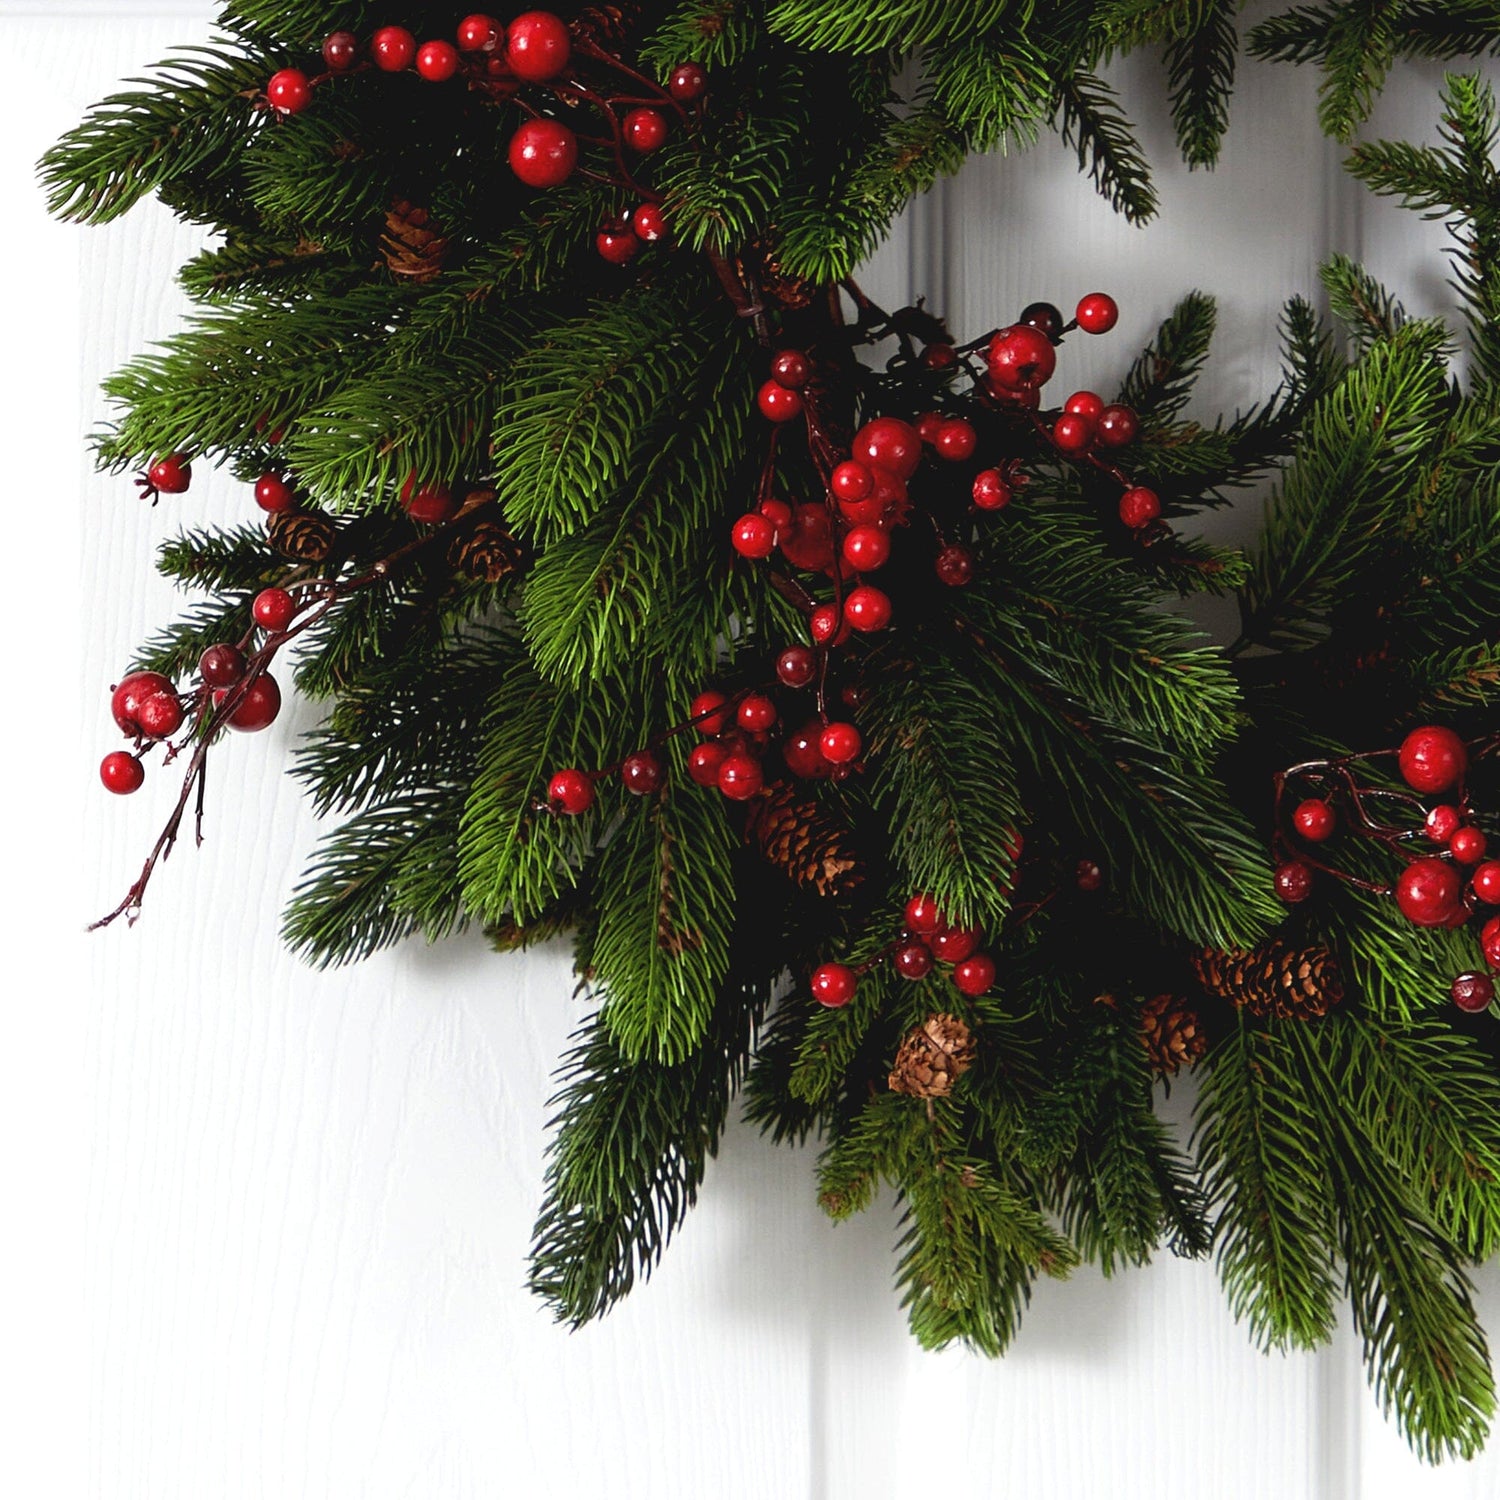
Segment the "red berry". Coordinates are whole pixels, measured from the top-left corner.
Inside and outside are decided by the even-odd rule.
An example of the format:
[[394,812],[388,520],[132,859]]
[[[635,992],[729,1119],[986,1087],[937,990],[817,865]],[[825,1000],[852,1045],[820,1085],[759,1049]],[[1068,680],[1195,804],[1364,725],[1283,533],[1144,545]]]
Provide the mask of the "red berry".
[[636,208],[631,220],[634,233],[643,242],[651,243],[662,239],[666,231],[665,215],[660,205],[652,203],[645,203]]
[[851,460],[842,462],[833,469],[829,482],[831,491],[838,502],[858,502],[870,495],[873,485],[873,476],[870,470],[863,464]]
[[429,82],[445,82],[452,78],[458,70],[460,60],[458,50],[445,40],[431,40],[422,44],[416,55],[415,64],[419,76]]
[[[778,540],[787,561],[791,566],[808,571],[821,571],[831,568],[834,561],[832,528],[827,509],[823,504],[799,504],[794,508],[790,526],[778,531]],[[794,391],[785,393],[795,397]]]
[[257,594],[252,604],[252,616],[256,624],[272,634],[285,630],[295,616],[297,608],[293,596],[285,590],[277,587],[270,587]]
[[1100,864],[1092,859],[1086,858],[1078,861],[1075,867],[1075,883],[1080,892],[1093,893],[1099,891],[1104,883],[1104,873]]
[[883,591],[870,585],[862,585],[853,589],[845,598],[843,610],[845,620],[855,630],[868,633],[884,629],[889,623],[892,611],[891,601]]
[[925,445],[932,445],[936,440],[937,435],[943,423],[947,420],[941,412],[935,411],[929,411],[920,416],[915,425],[919,437]]
[[324,62],[331,72],[346,72],[356,64],[358,53],[358,38],[352,31],[340,30],[332,33],[324,40],[321,51]]
[[1032,328],[1042,333],[1050,341],[1055,343],[1063,336],[1064,320],[1061,312],[1055,305],[1045,302],[1037,302],[1028,305],[1016,320],[1018,324]]
[[1401,775],[1414,790],[1424,794],[1440,793],[1455,785],[1467,770],[1467,753],[1464,743],[1453,730],[1441,726],[1429,725],[1415,729],[1408,734],[1400,747],[1398,761]]
[[783,685],[795,689],[810,685],[816,674],[816,657],[814,652],[806,646],[792,645],[781,652],[776,663],[776,675]]
[[[273,722],[280,711],[282,700],[278,684],[269,674],[261,673],[248,687],[227,721],[230,728],[240,732],[254,732],[263,729]],[[215,706],[221,704],[229,693],[239,689],[216,689],[213,695]]]
[[626,757],[621,767],[621,779],[627,790],[636,795],[643,796],[658,791],[664,779],[664,768],[658,756],[650,750],[640,750]]
[[904,480],[910,478],[921,462],[922,448],[920,436],[912,425],[897,418],[887,416],[876,418],[864,425],[855,435],[852,450],[853,459],[869,468],[886,471]]
[[274,73],[269,80],[266,88],[267,98],[272,107],[280,114],[291,115],[301,112],[309,106],[312,100],[312,89],[306,74],[299,69],[287,68]]
[[1446,845],[1448,841],[1461,825],[1462,818],[1457,808],[1447,804],[1439,804],[1428,812],[1424,821],[1424,830],[1427,838],[1434,842]]
[[775,703],[767,696],[760,694],[749,694],[740,701],[736,716],[739,727],[748,733],[763,733],[771,729],[777,722],[778,714]]
[[771,523],[779,535],[792,524],[793,516],[792,507],[785,502],[773,496],[762,501],[758,507],[759,513]]
[[902,977],[912,980],[917,980],[926,976],[932,969],[934,962],[932,951],[924,942],[914,941],[897,948],[893,955],[893,966]]
[[466,17],[459,23],[456,34],[459,47],[466,52],[494,52],[498,50],[503,39],[500,24],[492,17],[483,13],[475,13]]
[[993,985],[996,975],[996,966],[993,959],[985,954],[975,954],[956,964],[953,973],[953,980],[956,987],[966,996],[978,998],[988,992]]
[[1066,453],[1078,453],[1086,451],[1094,440],[1095,430],[1093,422],[1085,416],[1065,413],[1055,421],[1052,430],[1052,440],[1057,448]]
[[414,474],[410,474],[402,489],[400,499],[406,514],[414,521],[424,524],[440,524],[451,518],[458,508],[450,490],[446,485],[419,482]]
[[973,455],[977,447],[978,437],[973,425],[963,418],[955,418],[945,422],[939,427],[933,444],[938,457],[943,460],[955,462],[967,460]]
[[257,480],[254,487],[254,496],[257,506],[269,513],[280,513],[291,509],[295,503],[295,492],[282,476],[274,473],[265,473]]
[[137,721],[144,736],[154,740],[164,739],[175,733],[183,724],[184,712],[181,702],[173,691],[152,694],[141,702],[137,711]]
[[517,129],[509,144],[508,159],[512,172],[526,185],[540,189],[559,186],[569,178],[577,165],[578,147],[575,135],[568,127],[555,120],[542,118],[528,120]]
[[1314,873],[1309,865],[1297,860],[1291,860],[1278,865],[1274,872],[1273,882],[1276,895],[1286,904],[1297,904],[1307,899],[1313,891]]
[[795,349],[788,349],[779,352],[772,361],[771,370],[772,378],[781,384],[791,388],[800,388],[806,385],[812,373],[811,363],[805,354]]
[[770,556],[776,544],[776,528],[770,520],[758,512],[751,512],[742,516],[735,522],[731,532],[731,543],[737,553],[749,559],[763,559]]
[[857,988],[857,977],[854,971],[846,965],[835,963],[828,963],[817,968],[811,977],[810,985],[813,996],[820,1004],[832,1008],[842,1007],[851,1001]]
[[1086,295],[1078,304],[1075,313],[1077,324],[1083,331],[1093,334],[1103,334],[1113,328],[1118,320],[1119,312],[1118,305],[1112,297],[1102,291]]
[[922,364],[928,370],[937,372],[953,368],[957,362],[957,353],[952,345],[936,343],[930,345],[923,351]]
[[667,121],[659,111],[648,107],[638,107],[628,110],[620,126],[626,145],[635,151],[643,154],[656,150],[665,143],[668,133]]
[[1124,405],[1112,404],[1104,407],[1096,419],[1097,440],[1101,446],[1109,448],[1121,447],[1133,442],[1138,433],[1139,425],[1137,416],[1133,409]]
[[814,719],[789,736],[782,746],[783,758],[789,770],[795,775],[804,779],[817,779],[830,775],[833,768],[822,753],[821,742],[822,724]]
[[1493,968],[1500,969],[1500,917],[1493,917],[1488,920],[1481,929],[1480,938],[1481,949],[1487,963]]
[[1293,825],[1299,835],[1306,840],[1317,843],[1323,842],[1331,836],[1336,826],[1336,815],[1328,801],[1314,798],[1301,801],[1293,812]]
[[1020,389],[1011,389],[986,376],[986,388],[994,399],[1004,402],[1022,411],[1038,411],[1041,403],[1040,386]]
[[555,773],[550,780],[548,790],[548,804],[553,813],[576,816],[585,812],[593,805],[595,793],[592,780],[582,772],[573,768],[566,768]]
[[998,510],[1004,508],[1011,500],[1011,491],[1000,470],[991,468],[980,471],[974,478],[972,494],[975,505],[984,510]]
[[1459,907],[1462,893],[1462,881],[1458,872],[1450,862],[1434,858],[1424,858],[1409,863],[1398,878],[1395,891],[1397,904],[1404,916],[1417,926],[1436,927],[1445,925]]
[[949,587],[964,587],[972,580],[974,571],[974,559],[968,549],[955,543],[941,548],[935,561],[934,570],[939,581]]
[[725,797],[737,801],[745,801],[755,796],[764,786],[764,777],[760,762],[752,756],[742,752],[734,752],[727,755],[720,765],[717,777],[717,787]]
[[843,557],[850,567],[860,573],[876,571],[888,561],[890,553],[890,539],[888,533],[877,525],[865,524],[852,527],[845,535],[842,545]]
[[1160,500],[1157,494],[1149,488],[1138,486],[1126,490],[1119,501],[1119,515],[1122,522],[1132,530],[1138,530],[1148,525],[1160,516],[1161,510]]
[[757,394],[757,403],[762,414],[770,421],[780,423],[795,419],[803,413],[803,400],[799,392],[772,380],[768,380],[760,388]]
[[1487,838],[1482,830],[1472,825],[1459,827],[1449,840],[1449,849],[1455,861],[1463,865],[1476,865],[1483,859],[1487,849]]
[[904,910],[905,925],[913,932],[925,936],[933,935],[945,929],[947,924],[933,897],[925,892],[909,898]]
[[125,751],[114,751],[106,755],[100,763],[100,781],[109,792],[119,795],[127,795],[139,789],[145,778],[144,768],[140,760]]
[[191,468],[184,453],[175,453],[159,459],[149,468],[147,477],[152,488],[166,494],[183,493],[188,489],[191,477]]
[[1096,424],[1105,406],[1102,397],[1093,391],[1083,390],[1074,393],[1068,397],[1063,409],[1065,413],[1082,416],[1088,419],[1091,423]]
[[111,713],[119,729],[127,735],[136,736],[144,733],[138,717],[146,700],[159,694],[175,694],[175,687],[171,680],[160,673],[149,671],[138,671],[129,674],[113,689],[111,700]]
[[717,787],[719,771],[729,752],[728,747],[717,741],[708,741],[695,747],[689,755],[688,770],[690,779],[700,786]]
[[416,51],[416,41],[411,32],[403,27],[392,25],[378,29],[371,40],[370,51],[377,68],[389,72],[399,72],[410,66]]
[[519,78],[533,82],[547,81],[560,75],[567,67],[571,53],[571,41],[567,25],[553,13],[538,10],[524,13],[513,20],[509,25],[507,58],[511,71]]
[[237,646],[226,642],[209,646],[200,657],[198,665],[199,674],[204,683],[211,687],[229,687],[241,680],[248,668],[248,663],[243,653]]
[[622,266],[632,260],[638,251],[641,242],[623,220],[612,220],[603,225],[596,235],[596,249],[600,256],[609,263]]
[[974,929],[948,927],[931,937],[931,945],[937,958],[945,962],[957,963],[967,959],[977,950],[979,935]]
[[1019,324],[998,331],[991,340],[986,357],[991,382],[1003,389],[1014,391],[1032,391],[1045,384],[1055,372],[1056,354],[1052,341],[1044,334],[1031,326]]
[[697,695],[692,701],[689,708],[689,720],[700,735],[708,738],[722,734],[728,729],[732,712],[728,707],[728,700],[724,694],[710,689]]
[[856,727],[846,722],[836,722],[826,725],[818,741],[824,758],[835,765],[845,765],[855,760],[862,750],[862,739]]
[[1450,996],[1455,1006],[1461,1010],[1472,1013],[1485,1011],[1494,1000],[1495,986],[1491,978],[1484,974],[1470,971],[1457,975],[1451,983]]
[[707,74],[700,64],[689,61],[676,66],[669,76],[667,88],[672,98],[680,102],[690,102],[700,97],[705,91],[707,84]]
[[845,621],[838,607],[829,602],[816,607],[809,618],[809,632],[813,643],[821,645],[842,645],[851,635],[851,628]]
[[1471,883],[1475,898],[1488,905],[1500,905],[1500,860],[1487,860],[1479,865],[1472,874]]

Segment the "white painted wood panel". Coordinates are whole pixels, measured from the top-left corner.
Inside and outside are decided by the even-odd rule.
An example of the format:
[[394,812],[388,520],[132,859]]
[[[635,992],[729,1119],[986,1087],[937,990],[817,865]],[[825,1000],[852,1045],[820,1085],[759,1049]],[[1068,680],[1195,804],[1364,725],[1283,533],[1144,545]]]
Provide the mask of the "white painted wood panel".
[[[103,231],[48,225],[29,176],[39,150],[117,79],[203,30],[209,5],[0,3],[0,43],[15,62],[3,100],[7,286],[10,587],[1,591],[12,666],[58,721],[5,736],[8,975],[1,1107],[7,1147],[6,1348],[16,1350],[0,1482],[5,1494],[157,1500],[251,1497],[679,1497],[875,1500],[943,1488],[967,1493],[1356,1500],[1491,1496],[1500,1490],[1500,1448],[1475,1464],[1423,1471],[1379,1421],[1348,1330],[1320,1357],[1261,1358],[1227,1317],[1211,1268],[1168,1261],[1108,1285],[1093,1271],[1040,1291],[1015,1352],[1000,1364],[913,1348],[890,1290],[890,1209],[834,1228],[812,1204],[811,1154],[773,1149],[741,1125],[732,1129],[699,1207],[653,1281],[601,1325],[567,1336],[523,1292],[524,1251],[539,1193],[550,1068],[581,1013],[562,951],[496,960],[475,940],[405,950],[332,975],[301,968],[277,947],[277,912],[316,830],[282,771],[304,715],[222,752],[205,848],[183,847],[159,876],[143,923],[84,940],[82,922],[117,899],[162,816],[161,788],[122,803],[97,794],[94,766],[109,737],[104,694],[130,647],[177,603],[145,566],[156,541],[187,519],[237,516],[244,496],[211,475],[154,511],[88,469],[80,437],[100,416],[97,381],[181,313],[170,275],[196,240],[154,208]],[[976,333],[1040,294],[1062,302],[1105,285],[1125,307],[1114,337],[1068,341],[1060,380],[1071,388],[1105,379],[1189,285],[1223,299],[1223,357],[1206,383],[1204,411],[1258,400],[1274,377],[1274,317],[1286,293],[1315,290],[1315,263],[1334,247],[1365,255],[1425,312],[1447,305],[1431,227],[1362,200],[1313,126],[1311,79],[1247,64],[1225,167],[1211,177],[1172,169],[1167,127],[1140,67],[1123,75],[1162,172],[1162,221],[1138,232],[1113,219],[1051,142],[1022,160],[978,162],[919,206],[867,274],[881,297],[920,293]],[[1381,108],[1385,130],[1428,134],[1436,70],[1409,69]],[[1500,1332],[1500,1278],[1487,1271],[1482,1292],[1491,1327]]]

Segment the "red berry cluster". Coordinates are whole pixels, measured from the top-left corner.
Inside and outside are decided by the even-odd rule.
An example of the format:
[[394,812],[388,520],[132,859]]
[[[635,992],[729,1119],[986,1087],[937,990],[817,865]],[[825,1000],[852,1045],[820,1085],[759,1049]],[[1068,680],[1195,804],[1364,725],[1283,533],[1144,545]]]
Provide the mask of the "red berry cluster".
[[144,474],[138,475],[135,481],[141,492],[141,497],[155,503],[160,494],[178,494],[186,492],[191,482],[191,466],[187,455],[179,452],[159,458],[152,463]]

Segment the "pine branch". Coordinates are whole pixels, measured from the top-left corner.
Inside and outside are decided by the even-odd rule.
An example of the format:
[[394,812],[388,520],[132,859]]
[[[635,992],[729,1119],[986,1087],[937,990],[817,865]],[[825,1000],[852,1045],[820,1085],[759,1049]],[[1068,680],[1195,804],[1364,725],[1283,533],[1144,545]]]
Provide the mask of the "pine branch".
[[1154,217],[1158,202],[1141,148],[1107,83],[1081,70],[1059,84],[1053,124],[1065,144],[1074,148],[1080,170],[1086,170],[1101,195],[1131,223],[1141,224]]
[[1174,37],[1166,48],[1165,59],[1167,65],[1173,123],[1182,153],[1190,168],[1215,166],[1229,119],[1229,100],[1234,84],[1239,37],[1234,20],[1240,0],[1215,0],[1200,6],[1196,26],[1187,34]]

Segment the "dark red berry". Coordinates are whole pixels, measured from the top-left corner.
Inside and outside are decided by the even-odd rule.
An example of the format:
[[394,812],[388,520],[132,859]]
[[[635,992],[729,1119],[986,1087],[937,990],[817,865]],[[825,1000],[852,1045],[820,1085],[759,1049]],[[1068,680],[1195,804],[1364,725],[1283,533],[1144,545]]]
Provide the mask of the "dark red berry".
[[1448,841],[1461,825],[1462,818],[1457,808],[1448,804],[1439,804],[1428,812],[1424,821],[1424,830],[1427,838],[1434,842],[1446,845]]
[[787,349],[779,352],[773,359],[771,366],[771,377],[781,384],[795,389],[805,386],[812,373],[811,363],[805,354],[795,349]]
[[707,76],[703,67],[696,62],[689,61],[676,65],[669,76],[667,87],[672,98],[680,102],[690,102],[697,99],[705,92],[707,85]]
[[725,757],[718,769],[717,787],[724,796],[735,801],[745,801],[755,796],[764,786],[764,777],[760,762],[752,756],[742,752],[732,752]]
[[1487,860],[1476,868],[1471,878],[1471,885],[1476,899],[1488,905],[1500,905],[1500,860]]
[[921,893],[910,898],[904,909],[904,916],[907,927],[913,932],[925,936],[930,936],[944,929],[947,924],[932,895]]
[[414,473],[408,475],[400,495],[400,501],[407,515],[417,523],[434,525],[444,523],[456,513],[457,506],[450,489],[445,485],[418,481]]
[[1145,527],[1158,518],[1161,512],[1160,499],[1154,491],[1142,486],[1136,486],[1124,491],[1119,503],[1119,517],[1129,529],[1138,530]]
[[113,689],[111,700],[111,713],[119,729],[127,735],[138,736],[144,732],[139,720],[140,711],[146,700],[159,694],[175,695],[175,687],[170,679],[159,673],[148,671],[138,671],[129,674]]
[[256,624],[271,633],[277,633],[286,629],[297,612],[295,600],[289,592],[278,587],[270,587],[257,594],[252,604],[252,616]]
[[458,45],[464,52],[496,52],[503,42],[502,30],[499,23],[492,17],[483,13],[473,13],[460,21],[456,33]]
[[164,494],[184,493],[188,488],[191,478],[191,468],[185,454],[175,453],[159,459],[149,468],[147,476],[151,487]]
[[1274,873],[1274,889],[1279,899],[1288,904],[1296,904],[1306,900],[1313,890],[1314,873],[1310,866],[1298,860],[1289,860],[1277,866]]
[[1414,790],[1429,795],[1446,791],[1461,779],[1467,769],[1467,753],[1464,743],[1454,731],[1443,726],[1429,725],[1412,730],[1406,737],[1399,750],[1398,762],[1401,775]]
[[1331,836],[1336,826],[1336,815],[1331,805],[1325,800],[1313,798],[1301,801],[1293,812],[1293,825],[1300,837],[1315,843],[1323,842]]
[[934,962],[932,951],[924,942],[914,941],[902,945],[893,953],[892,962],[898,974],[909,980],[918,980],[926,976],[932,969]]
[[1138,434],[1139,424],[1137,416],[1133,409],[1124,405],[1112,404],[1104,407],[1096,419],[1097,440],[1101,446],[1108,448],[1122,447],[1132,442]]
[[957,363],[958,356],[952,345],[936,343],[930,345],[923,351],[922,360],[923,366],[930,371],[939,372],[953,368]]
[[852,589],[845,599],[843,610],[845,620],[855,630],[867,633],[883,630],[890,622],[892,611],[891,601],[884,591],[869,585],[862,585]]
[[776,664],[776,675],[781,683],[790,688],[797,689],[810,685],[816,674],[816,657],[814,652],[806,646],[794,645],[788,647],[779,654]]
[[695,696],[689,707],[689,721],[699,734],[705,738],[717,736],[726,732],[730,724],[732,712],[728,705],[729,701],[725,695],[713,690],[707,690]]
[[595,793],[592,780],[582,772],[573,768],[566,768],[555,773],[550,780],[548,790],[548,805],[554,813],[575,816],[582,814],[593,805]]
[[1094,423],[1086,416],[1065,412],[1055,422],[1052,429],[1052,441],[1058,449],[1066,453],[1082,453],[1093,443],[1095,433]]
[[1080,892],[1093,893],[1099,891],[1104,883],[1104,873],[1100,864],[1092,859],[1086,858],[1078,861],[1075,867],[1075,883]]
[[1081,299],[1076,308],[1075,317],[1079,327],[1088,334],[1103,334],[1112,329],[1118,321],[1119,312],[1118,305],[1112,297],[1102,292],[1094,292]]
[[623,220],[611,220],[602,226],[596,235],[596,250],[603,259],[611,264],[623,266],[631,261],[639,250],[641,241]]
[[511,70],[517,77],[532,82],[543,82],[559,76],[567,67],[571,54],[571,38],[566,24],[553,13],[539,10],[523,13],[509,24],[507,58]]
[[358,38],[352,31],[340,30],[332,33],[323,41],[321,52],[325,64],[331,72],[346,72],[356,64],[358,56]]
[[864,425],[855,435],[852,450],[853,459],[871,469],[883,470],[904,480],[910,478],[920,463],[922,454],[921,437],[912,425],[897,418],[887,416],[876,418]]
[[639,796],[651,794],[659,789],[664,779],[664,769],[660,758],[651,750],[640,750],[626,757],[621,767],[621,780],[628,791]]
[[830,602],[816,607],[809,618],[809,631],[812,641],[819,645],[840,645],[847,641],[852,632],[838,607]]
[[990,956],[977,953],[956,964],[953,973],[954,985],[966,996],[976,998],[987,993],[993,985],[996,975],[996,965]]
[[829,484],[835,499],[841,502],[858,502],[870,495],[873,485],[873,476],[869,468],[860,463],[851,460],[839,463],[831,473]]
[[1450,996],[1455,1006],[1464,1012],[1477,1013],[1486,1010],[1494,1000],[1495,992],[1494,982],[1488,975],[1472,971],[1458,974],[1451,983]]
[[875,525],[865,524],[852,527],[845,535],[842,545],[842,551],[845,561],[857,572],[864,573],[878,570],[888,561],[890,553],[890,538],[885,530]]
[[667,119],[658,111],[648,107],[637,107],[628,111],[621,124],[622,135],[627,146],[638,153],[648,153],[657,149],[666,142],[668,131]]
[[954,418],[941,423],[934,438],[933,445],[937,456],[944,461],[956,462],[968,460],[976,451],[978,439],[976,431],[970,422],[962,418]]
[[1066,399],[1063,409],[1065,413],[1086,417],[1091,423],[1096,424],[1105,406],[1103,399],[1096,392],[1083,390],[1074,393]]
[[823,730],[819,740],[819,745],[825,759],[835,765],[845,765],[857,759],[862,749],[862,737],[854,725],[844,722],[835,722],[827,725]]
[[1480,937],[1481,950],[1486,961],[1492,968],[1500,969],[1500,915],[1489,919],[1481,928]]
[[411,65],[416,51],[416,42],[412,32],[400,26],[392,25],[381,28],[374,33],[370,46],[371,56],[377,68],[389,72],[400,72]]
[[828,963],[817,968],[811,976],[810,986],[814,998],[825,1007],[836,1008],[848,1004],[854,996],[857,986],[857,977],[854,971],[846,965],[835,963]]
[[690,779],[700,786],[717,787],[719,770],[729,754],[728,746],[716,741],[708,741],[695,747],[690,753],[688,761],[688,771]]
[[[795,506],[789,527],[778,529],[777,538],[787,562],[796,568],[811,571],[831,569],[834,559],[832,527],[825,505],[808,503]],[[785,392],[795,397],[795,392]]]
[[924,444],[930,446],[935,442],[940,428],[947,419],[940,411],[929,411],[918,417],[915,426],[919,437]]
[[762,414],[770,421],[780,423],[793,420],[803,413],[803,400],[799,392],[774,380],[768,380],[760,388],[757,394],[757,403]]
[[559,186],[569,178],[577,165],[578,149],[576,137],[568,127],[555,120],[540,118],[525,121],[511,138],[508,149],[508,161],[512,171],[526,185],[540,189]]
[[998,510],[1004,508],[1011,500],[1011,489],[998,469],[991,468],[980,471],[975,477],[972,489],[972,496],[976,506],[984,510]]
[[[269,674],[263,673],[244,689],[243,696],[227,720],[229,728],[241,732],[255,732],[265,728],[274,721],[280,711],[282,700],[278,684]],[[216,707],[221,704],[230,692],[236,692],[240,689],[216,689],[213,698]]]
[[653,203],[645,203],[636,208],[631,221],[633,230],[637,237],[644,242],[651,243],[661,240],[666,232],[665,214],[660,205]]
[[417,73],[425,80],[431,82],[446,82],[458,72],[460,60],[458,50],[446,40],[431,40],[422,44],[416,54],[415,64]]
[[932,935],[931,945],[935,955],[941,961],[955,963],[968,959],[978,948],[979,934],[973,929],[948,927]]
[[989,345],[986,357],[991,382],[1003,389],[1014,391],[1033,391],[1045,384],[1055,372],[1056,354],[1052,341],[1045,335],[1029,325],[1019,324],[996,332]]
[[792,507],[784,501],[774,497],[769,497],[761,502],[758,508],[760,514],[771,522],[778,535],[791,526],[793,519]]
[[1022,312],[1017,320],[1018,324],[1032,328],[1041,333],[1051,342],[1055,343],[1063,337],[1064,319],[1060,310],[1052,304],[1045,302],[1037,302],[1028,305]]
[[1456,830],[1449,840],[1449,849],[1455,861],[1462,865],[1477,865],[1483,859],[1488,847],[1487,837],[1481,829],[1472,825],[1467,825]]
[[751,512],[742,516],[735,522],[731,532],[731,544],[738,554],[749,559],[756,560],[768,558],[774,549],[776,541],[776,529],[772,522],[759,512]]
[[244,653],[236,646],[227,642],[209,646],[200,657],[198,665],[199,674],[204,683],[211,687],[230,687],[242,679],[248,669],[248,663]]
[[1423,927],[1436,927],[1445,925],[1460,906],[1463,880],[1451,862],[1433,858],[1415,860],[1407,865],[1398,879],[1395,890],[1397,904],[1403,915],[1414,924]]
[[782,746],[783,758],[790,772],[803,779],[816,779],[829,776],[834,769],[822,753],[821,742],[822,724],[814,719],[789,736]]
[[274,110],[283,115],[293,115],[306,109],[312,101],[312,89],[307,75],[299,69],[287,68],[275,72],[268,81],[266,91],[268,101]]
[[257,506],[269,513],[279,513],[291,509],[295,503],[295,493],[283,477],[275,473],[265,473],[257,480],[254,487],[254,496]]
[[139,789],[145,778],[144,768],[140,760],[125,751],[112,751],[104,757],[100,765],[100,781],[109,792],[119,795],[128,795]]
[[136,714],[142,736],[159,741],[177,732],[184,720],[184,710],[181,702],[174,691],[156,693],[146,697],[140,704]]
[[968,549],[960,545],[950,544],[941,549],[935,561],[934,570],[939,581],[949,587],[965,587],[971,582],[974,572],[974,559]]
[[770,698],[762,694],[748,694],[740,701],[736,716],[739,727],[748,733],[766,733],[776,724],[778,717],[776,705]]

